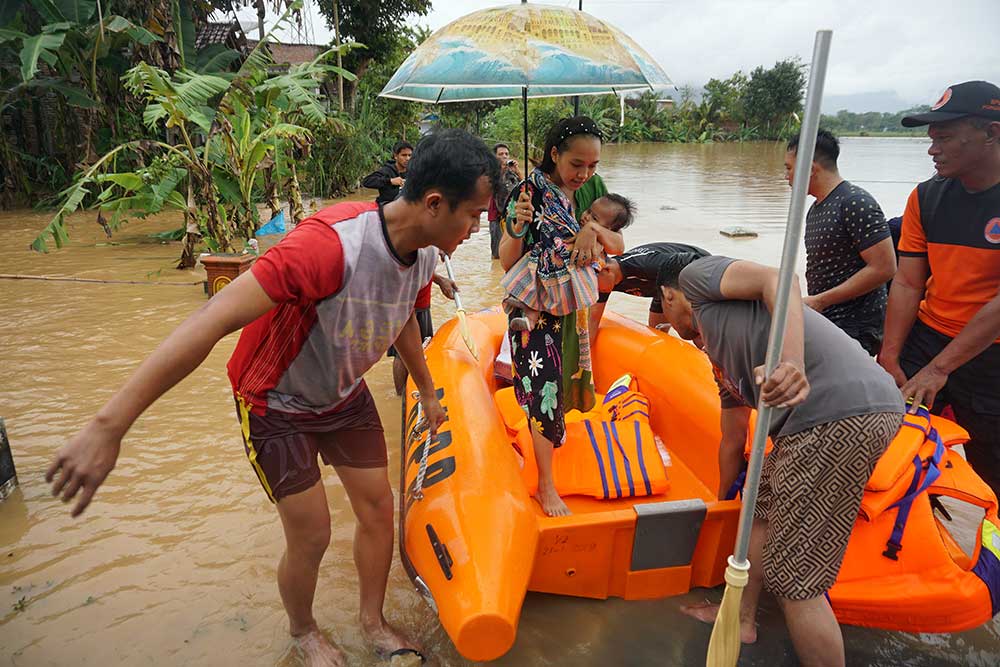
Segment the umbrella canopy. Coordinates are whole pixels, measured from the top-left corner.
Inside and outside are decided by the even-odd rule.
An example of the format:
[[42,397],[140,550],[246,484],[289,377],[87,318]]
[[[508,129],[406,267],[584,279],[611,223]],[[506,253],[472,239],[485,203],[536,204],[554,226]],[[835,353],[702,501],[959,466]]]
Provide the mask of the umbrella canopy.
[[527,97],[564,96],[615,93],[632,90],[652,90],[673,86],[669,77],[643,49],[620,30],[581,11],[560,7],[522,3],[478,11],[458,19],[435,32],[408,57],[382,91],[381,96],[420,102],[439,103]]

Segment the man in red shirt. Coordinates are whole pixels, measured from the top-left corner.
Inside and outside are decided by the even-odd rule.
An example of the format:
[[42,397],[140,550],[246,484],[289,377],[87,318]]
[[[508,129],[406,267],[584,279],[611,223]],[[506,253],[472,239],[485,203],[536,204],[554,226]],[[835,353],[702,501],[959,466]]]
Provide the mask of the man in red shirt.
[[378,208],[374,203],[344,202],[323,210],[300,224],[237,279],[181,324],[146,360],[95,417],[63,446],[45,476],[65,503],[80,494],[72,515],[79,516],[116,463],[124,435],[145,408],[198,367],[221,337],[244,328],[228,366],[246,453],[267,496],[276,504],[287,544],[277,569],[279,592],[289,619],[289,630],[309,665],[343,665],[345,657],[323,636],[311,612],[320,564],[331,536],[330,515],[316,454],[336,469],[357,517],[354,555],[359,574],[361,631],[380,656],[419,652],[415,644],[386,623],[382,610],[393,545],[393,497],[387,474],[387,454],[379,417],[362,375],[394,344],[412,374],[432,433],[446,419],[423,355],[414,309],[417,293],[431,279],[439,252],[451,253],[477,229],[500,175],[496,159],[481,141],[460,130],[447,130],[425,138],[411,163],[402,197]]

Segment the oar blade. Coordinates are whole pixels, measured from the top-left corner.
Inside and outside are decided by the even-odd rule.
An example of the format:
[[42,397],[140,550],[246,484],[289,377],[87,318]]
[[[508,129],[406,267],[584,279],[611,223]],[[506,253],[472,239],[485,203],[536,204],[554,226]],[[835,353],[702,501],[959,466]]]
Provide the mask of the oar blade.
[[737,565],[730,556],[725,576],[727,583],[722,602],[711,634],[706,661],[706,667],[736,667],[741,648],[740,631],[740,609],[743,590],[748,582],[749,562],[742,566]]
[[478,361],[479,357],[477,345],[471,335],[466,318],[466,314],[464,310],[457,310],[457,315],[459,323],[460,332],[472,356]]

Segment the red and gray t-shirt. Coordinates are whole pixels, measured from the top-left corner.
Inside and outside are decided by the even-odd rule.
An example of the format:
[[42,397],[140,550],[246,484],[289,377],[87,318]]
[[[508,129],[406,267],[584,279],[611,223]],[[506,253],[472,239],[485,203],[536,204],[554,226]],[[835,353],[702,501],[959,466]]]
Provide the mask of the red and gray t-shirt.
[[304,221],[255,262],[251,270],[268,296],[279,305],[244,328],[227,368],[234,391],[258,415],[271,410],[294,414],[313,415],[331,412],[360,386],[363,374],[379,360],[399,334],[414,309],[418,294],[429,283],[435,267],[437,250],[432,247],[423,248],[410,260],[399,257],[390,243],[381,209],[368,202],[345,202],[323,209]]

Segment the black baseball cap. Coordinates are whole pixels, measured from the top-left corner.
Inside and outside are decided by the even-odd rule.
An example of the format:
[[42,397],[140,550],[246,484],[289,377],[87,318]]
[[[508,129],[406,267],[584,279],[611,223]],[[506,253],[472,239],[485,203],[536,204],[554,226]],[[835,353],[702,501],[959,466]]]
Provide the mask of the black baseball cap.
[[901,124],[906,127],[915,127],[937,122],[947,121],[969,116],[977,116],[1000,122],[1000,87],[985,81],[969,81],[949,86],[929,112],[902,117]]

